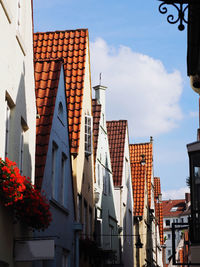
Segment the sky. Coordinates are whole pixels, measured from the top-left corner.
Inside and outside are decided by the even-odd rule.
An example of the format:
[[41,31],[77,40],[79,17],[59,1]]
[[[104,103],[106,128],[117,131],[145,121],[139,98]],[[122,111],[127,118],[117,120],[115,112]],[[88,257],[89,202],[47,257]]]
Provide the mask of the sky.
[[[186,67],[187,45],[187,30],[180,32],[176,24],[172,25],[167,22],[166,16],[159,13],[158,9],[160,1],[154,0],[67,0],[34,0],[34,32],[88,28],[89,32],[92,87],[99,84],[99,74],[102,73],[101,84],[107,86],[106,97],[107,120],[115,120],[124,119],[128,120],[129,135],[130,143],[136,143],[149,142],[151,135],[153,139],[154,176],[160,177],[163,196],[163,199],[175,199],[184,198],[184,193],[189,190],[186,185],[186,179],[189,175],[189,165],[186,144],[196,141],[198,122],[198,95],[191,89]],[[177,12],[171,9],[173,14]]]

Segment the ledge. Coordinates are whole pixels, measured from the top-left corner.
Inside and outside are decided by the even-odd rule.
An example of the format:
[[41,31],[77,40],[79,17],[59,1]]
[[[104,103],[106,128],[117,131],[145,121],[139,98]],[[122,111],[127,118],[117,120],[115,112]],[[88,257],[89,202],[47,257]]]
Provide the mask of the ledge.
[[68,214],[70,213],[68,209],[66,208],[61,204],[53,198],[51,199],[50,200],[50,205],[51,203],[53,207],[54,205],[54,207],[59,209],[61,211],[66,215],[70,215]]
[[0,0],[0,2],[2,6],[6,16],[10,24],[11,24],[12,20],[12,18],[13,18],[9,7],[5,0]]
[[25,57],[26,55],[26,50],[25,45],[23,41],[22,37],[19,31],[17,31],[16,34],[16,38],[22,51],[24,55]]

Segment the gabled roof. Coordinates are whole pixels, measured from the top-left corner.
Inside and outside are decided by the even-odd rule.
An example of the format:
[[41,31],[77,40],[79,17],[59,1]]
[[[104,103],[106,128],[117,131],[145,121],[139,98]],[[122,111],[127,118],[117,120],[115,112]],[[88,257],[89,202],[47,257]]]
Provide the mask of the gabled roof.
[[80,135],[81,123],[84,82],[85,70],[86,54],[88,42],[88,29],[80,29],[76,30],[72,30],[51,32],[35,33],[34,36],[34,59],[54,59],[58,58],[63,59],[64,65],[65,82],[68,114],[69,134],[70,145],[71,153],[74,154],[78,153],[79,146],[80,140]]
[[[132,144],[129,146],[131,162],[133,163],[136,162],[140,162],[142,158],[141,159],[141,155],[144,155],[145,157],[146,164],[145,165],[146,177],[147,181],[148,197],[149,204],[151,207],[151,179],[153,171],[153,146],[152,142],[150,142],[148,143]],[[140,179],[139,175],[137,178]]]
[[45,61],[35,61],[35,85],[36,103],[37,111],[38,115],[36,119],[36,145],[35,168],[35,182],[37,187],[41,188],[44,171],[45,167],[49,141],[54,111],[58,87],[62,62],[61,60],[53,60]]
[[159,229],[160,239],[160,243],[163,244],[164,244],[164,240],[163,227],[163,213],[162,202],[160,202],[159,203],[158,198],[161,193],[161,189],[160,178],[158,177],[154,177],[154,192],[155,208],[155,214],[158,219]]
[[134,216],[143,216],[144,211],[145,197],[145,166],[143,166],[138,162],[136,162],[132,161],[132,157],[130,155],[131,173],[132,179],[133,197],[134,201],[132,202],[134,203],[133,212]]
[[93,121],[93,135],[94,151],[94,160],[96,160],[96,154],[98,142],[99,131],[99,127],[101,114],[101,104],[98,104],[98,103],[96,99],[93,99],[92,102]]
[[163,216],[166,217],[177,217],[181,215],[186,209],[186,204],[185,199],[180,199],[178,200],[168,200],[162,201],[163,205]]
[[121,186],[122,182],[122,174],[123,168],[124,154],[125,142],[127,126],[128,125],[126,120],[121,120],[117,121],[107,121],[107,130],[109,145],[110,150],[111,162],[113,174],[113,178],[114,186]]

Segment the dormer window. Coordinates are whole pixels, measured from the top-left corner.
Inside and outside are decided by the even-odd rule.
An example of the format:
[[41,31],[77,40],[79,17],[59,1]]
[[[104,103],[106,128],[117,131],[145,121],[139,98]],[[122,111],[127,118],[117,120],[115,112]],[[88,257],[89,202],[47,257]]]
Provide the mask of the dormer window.
[[91,155],[92,153],[92,117],[88,115],[85,115],[85,152],[87,155]]
[[179,207],[172,207],[170,211],[171,212],[176,212],[178,208]]

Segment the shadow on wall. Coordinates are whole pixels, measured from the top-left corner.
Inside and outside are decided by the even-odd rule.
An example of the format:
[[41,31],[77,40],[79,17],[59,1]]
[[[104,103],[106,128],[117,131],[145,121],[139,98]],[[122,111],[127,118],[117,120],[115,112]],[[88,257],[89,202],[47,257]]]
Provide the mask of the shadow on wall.
[[[25,66],[23,61],[23,68],[20,79],[18,87],[16,100],[15,105],[11,105],[10,120],[10,130],[8,154],[9,158],[17,163],[18,167],[22,164],[23,175],[27,176],[31,176],[32,170],[32,163],[29,144],[31,141],[29,138],[29,129],[27,119],[27,113],[28,107],[26,101],[28,97],[27,93],[27,89],[25,83]],[[9,94],[7,98],[9,105]]]

